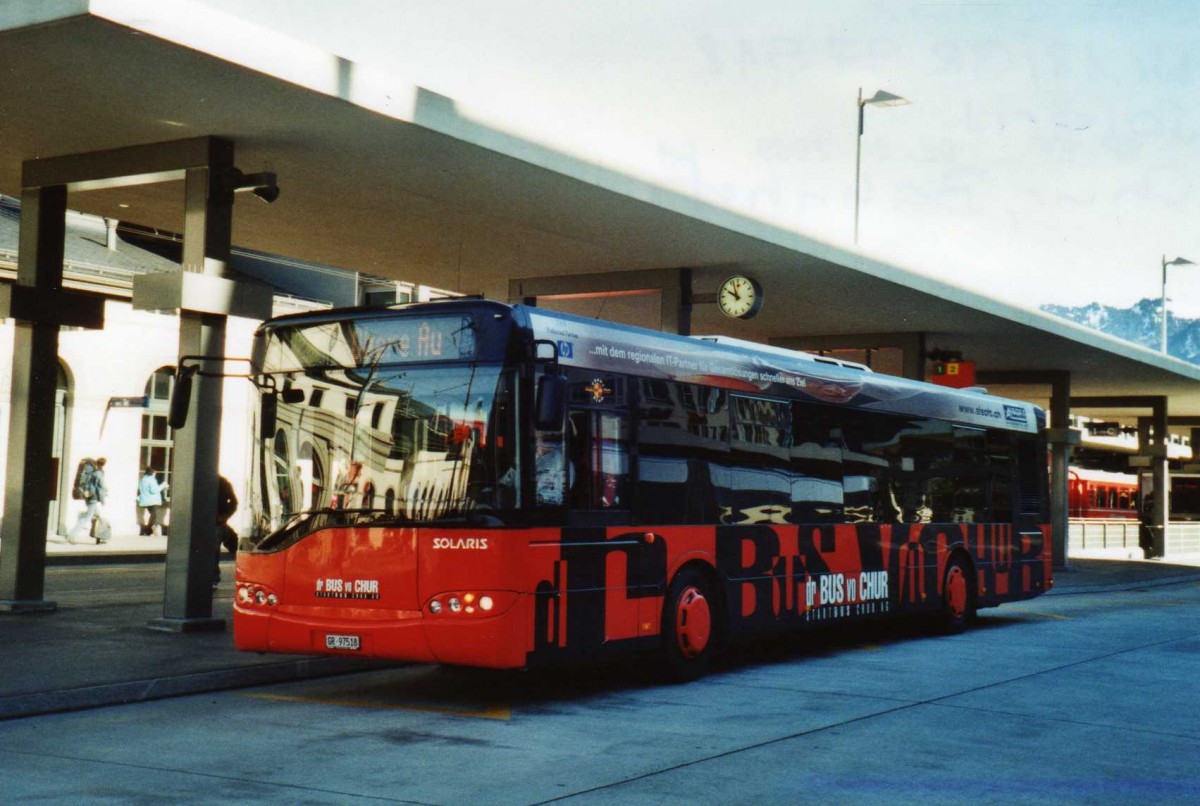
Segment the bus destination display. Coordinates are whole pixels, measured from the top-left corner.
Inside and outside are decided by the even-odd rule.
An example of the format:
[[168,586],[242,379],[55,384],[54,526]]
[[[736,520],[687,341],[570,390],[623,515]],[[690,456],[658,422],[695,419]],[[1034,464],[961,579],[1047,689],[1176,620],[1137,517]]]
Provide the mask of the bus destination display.
[[354,323],[356,347],[355,356],[360,366],[382,363],[417,361],[464,360],[476,358],[476,342],[474,324],[470,316],[441,316],[437,317],[396,317],[384,319],[360,320]]

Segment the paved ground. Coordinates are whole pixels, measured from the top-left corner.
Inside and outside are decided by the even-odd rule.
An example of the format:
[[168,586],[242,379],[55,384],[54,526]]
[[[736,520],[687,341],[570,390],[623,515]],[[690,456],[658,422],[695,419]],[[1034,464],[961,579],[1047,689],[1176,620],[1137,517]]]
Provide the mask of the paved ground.
[[[45,597],[58,603],[57,613],[0,616],[0,713],[0,719],[335,674],[349,670],[377,668],[380,664],[341,658],[315,658],[241,653],[234,650],[230,633],[180,634],[150,631],[146,624],[162,614],[163,566],[150,538],[118,538],[106,546],[53,547]],[[1200,557],[1187,564],[1156,561],[1118,561],[1073,558],[1070,570],[1058,571],[1052,596],[1133,589],[1200,580]],[[229,619],[232,599],[232,563],[224,561],[223,583],[214,594],[214,615]],[[157,562],[119,562],[116,553],[135,558]]]
[[166,552],[167,537],[124,535],[117,535],[106,544],[98,544],[91,538],[81,538],[71,545],[65,536],[53,535],[47,538],[47,559],[49,564],[90,564],[117,561],[125,562],[143,559],[147,561],[161,561]]
[[[643,665],[621,663],[527,674],[502,674],[417,665],[0,721],[0,775],[7,800],[58,803],[549,803],[694,803],[1157,804],[1195,803],[1200,786],[1200,689],[1195,682],[1200,649],[1200,568],[1157,563],[1078,561],[1049,596],[984,612],[978,628],[953,637],[931,637],[915,624],[896,622],[742,646],[699,682],[659,686]],[[206,636],[167,636],[176,645],[209,649],[179,653],[182,667],[221,659]],[[70,575],[54,580],[59,590],[97,597],[102,586]],[[80,605],[63,596],[63,612],[42,622],[81,612],[128,609],[128,605]],[[136,655],[145,643],[141,631],[130,629],[126,647]],[[61,669],[85,654],[62,657]]]

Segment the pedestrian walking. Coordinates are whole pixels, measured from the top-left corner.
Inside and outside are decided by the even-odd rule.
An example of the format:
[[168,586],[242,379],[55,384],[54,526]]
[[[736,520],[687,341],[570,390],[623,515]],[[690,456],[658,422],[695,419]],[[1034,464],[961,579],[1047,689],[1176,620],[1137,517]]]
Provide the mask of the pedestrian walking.
[[98,543],[107,543],[111,532],[103,515],[103,508],[107,495],[104,468],[106,464],[106,457],[100,457],[94,460],[87,458],[83,459],[78,466],[72,493],[73,498],[84,501],[85,507],[74,527],[67,534],[68,543],[74,545],[81,536],[94,535]]
[[138,483],[137,494],[137,504],[139,513],[140,535],[145,536],[161,537],[160,509],[164,502],[163,495],[169,485],[165,482],[160,482],[155,471],[150,467],[146,467]]

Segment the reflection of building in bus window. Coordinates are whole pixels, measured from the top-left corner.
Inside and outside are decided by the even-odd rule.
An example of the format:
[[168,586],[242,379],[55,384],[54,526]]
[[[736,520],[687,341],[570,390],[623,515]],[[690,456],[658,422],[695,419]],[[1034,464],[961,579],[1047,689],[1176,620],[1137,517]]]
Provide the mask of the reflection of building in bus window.
[[297,464],[292,469],[291,490],[292,488],[292,500],[294,503],[294,511],[303,511],[308,508],[311,508],[311,497],[305,498],[305,485],[303,475],[303,468]]
[[274,438],[273,467],[275,484],[280,502],[280,515],[282,519],[287,519],[296,509],[290,474],[291,462],[288,441],[285,432],[279,429]]
[[564,459],[561,433],[537,431],[535,438],[535,494],[537,503],[547,505],[559,505],[563,504],[565,482],[564,475]]
[[912,480],[899,482],[896,494],[896,501],[900,509],[900,521],[906,523],[929,523],[932,518],[932,510],[929,505],[928,498],[918,481]]
[[361,500],[356,500],[357,496],[360,478],[362,474],[362,463],[358,461],[351,461],[344,470],[339,470],[335,484],[335,491],[331,497],[330,506],[334,509],[356,509],[363,506]]
[[624,485],[625,476],[619,476],[612,474],[605,473],[603,476],[603,486],[600,503],[603,508],[620,506],[622,500],[621,489]]
[[901,507],[896,496],[897,485],[886,480],[881,483],[875,480],[877,486],[875,500],[875,521],[881,523],[903,523]]
[[571,413],[568,421],[570,429],[569,462],[565,469],[572,505],[578,509],[626,508],[629,504],[627,490],[629,479],[628,442],[628,421],[624,416],[610,412],[577,411]]
[[877,483],[875,478],[870,475],[846,475],[843,480],[843,509],[845,520],[849,523],[860,523],[873,521],[876,517],[875,506],[875,500],[877,492]]

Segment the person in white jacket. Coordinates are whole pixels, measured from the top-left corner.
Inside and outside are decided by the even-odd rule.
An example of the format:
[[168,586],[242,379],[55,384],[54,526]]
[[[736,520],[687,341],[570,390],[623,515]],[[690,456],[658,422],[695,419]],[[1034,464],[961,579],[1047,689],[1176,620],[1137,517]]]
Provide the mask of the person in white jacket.
[[160,537],[161,533],[160,509],[164,502],[163,493],[168,487],[167,482],[160,482],[153,468],[147,467],[138,482],[137,495],[137,504],[139,511],[139,522],[141,529],[141,535]]

